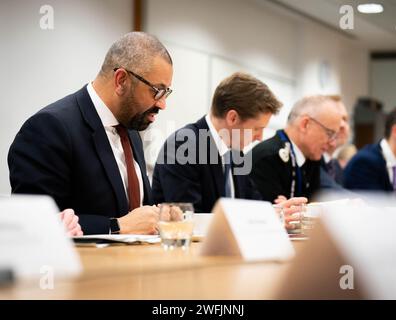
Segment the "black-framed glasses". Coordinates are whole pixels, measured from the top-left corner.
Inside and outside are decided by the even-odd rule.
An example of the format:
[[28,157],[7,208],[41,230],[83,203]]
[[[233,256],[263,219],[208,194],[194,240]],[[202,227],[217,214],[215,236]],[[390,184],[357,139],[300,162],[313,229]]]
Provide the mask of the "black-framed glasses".
[[312,120],[322,128],[325,132],[327,136],[330,141],[335,140],[337,138],[338,132],[335,131],[329,128],[324,125],[319,121],[312,117],[308,117]]
[[[135,73],[124,68],[121,69],[123,69],[127,72],[131,74],[136,78],[145,84],[153,89],[154,93],[154,99],[156,100],[160,100],[161,98],[165,98],[165,99],[172,93],[172,89],[168,88],[163,88],[161,89],[155,86],[147,80],[141,76]],[[113,69],[114,72],[121,68],[122,67],[118,67]]]

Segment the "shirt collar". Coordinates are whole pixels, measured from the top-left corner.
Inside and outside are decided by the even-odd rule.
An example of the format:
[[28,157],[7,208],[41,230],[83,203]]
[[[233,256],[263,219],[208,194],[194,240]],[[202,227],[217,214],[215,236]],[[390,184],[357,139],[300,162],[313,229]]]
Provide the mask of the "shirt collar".
[[293,147],[294,152],[296,157],[296,161],[298,166],[301,167],[303,166],[306,160],[305,156],[295,143],[290,139],[291,142]]
[[327,164],[332,160],[332,158],[326,151],[323,155],[324,162]]
[[387,167],[391,167],[396,166],[396,158],[391,149],[386,139],[385,138],[381,140],[380,144],[382,151],[384,157],[387,164]]
[[214,140],[219,153],[222,158],[226,152],[227,153],[229,150],[228,146],[225,143],[218,133],[213,124],[210,118],[210,116],[208,113],[205,117],[205,119],[207,123],[211,134]]
[[113,114],[96,92],[91,82],[87,85],[87,90],[90,97],[99,116],[104,127],[113,127],[119,124],[118,120],[115,118]]

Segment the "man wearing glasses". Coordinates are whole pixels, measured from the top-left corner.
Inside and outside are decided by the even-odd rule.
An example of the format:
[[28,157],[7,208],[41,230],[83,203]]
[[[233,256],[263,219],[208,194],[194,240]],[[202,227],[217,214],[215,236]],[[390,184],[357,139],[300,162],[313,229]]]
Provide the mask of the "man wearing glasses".
[[78,216],[84,234],[124,233],[145,234],[155,233],[158,219],[158,208],[151,206],[152,202],[151,190],[147,176],[142,144],[138,131],[146,129],[155,119],[156,114],[167,106],[165,100],[172,91],[170,87],[173,74],[172,60],[165,47],[153,36],[138,31],[127,34],[114,43],[108,51],[100,71],[95,80],[76,92],[44,108],[27,120],[18,133],[9,151],[8,161],[10,172],[10,180],[13,193],[48,194],[54,198],[61,210],[72,209]]
[[337,136],[336,143],[330,144],[327,151],[323,155],[321,162],[320,182],[321,188],[329,188],[334,190],[345,191],[342,186],[343,186],[343,170],[338,160],[334,158],[334,154],[336,153],[336,149],[339,149],[346,145],[348,141],[350,132],[349,120],[349,116],[345,106],[340,96],[334,95],[330,95],[329,97],[336,102],[336,105],[339,109],[342,116],[342,120],[339,132]]
[[[252,159],[244,154],[243,150],[252,142],[262,140],[263,130],[267,125],[272,115],[278,113],[282,105],[268,87],[258,79],[246,73],[237,72],[224,79],[217,87],[213,96],[210,112],[196,122],[189,124],[173,133],[166,141],[157,159],[153,177],[153,195],[157,202],[192,202],[196,213],[211,213],[216,201],[221,197],[262,200],[260,195],[249,176],[252,166]],[[282,205],[285,209],[285,226],[288,230],[295,228],[291,222],[296,219],[291,215],[297,211],[293,206],[305,203],[308,199],[302,197],[282,200]]]
[[333,99],[327,96],[312,96],[304,98],[296,103],[290,112],[285,130],[278,130],[274,137],[257,145],[252,151],[253,165],[251,176],[265,200],[275,202],[285,198],[298,197],[306,197],[310,199],[320,186],[320,160],[323,154],[330,147],[335,147],[336,139],[341,126],[342,116]]

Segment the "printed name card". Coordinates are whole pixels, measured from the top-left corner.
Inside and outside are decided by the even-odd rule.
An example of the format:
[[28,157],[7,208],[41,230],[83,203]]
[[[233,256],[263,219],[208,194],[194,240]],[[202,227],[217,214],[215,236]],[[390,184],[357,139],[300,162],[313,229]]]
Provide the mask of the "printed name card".
[[216,204],[213,211],[214,215],[206,237],[204,241],[201,255],[231,255],[240,256],[247,261],[266,260],[277,261],[288,260],[294,256],[294,250],[287,233],[274,209],[270,203],[261,201],[221,198]]
[[396,235],[394,231],[396,223],[395,208],[395,200],[378,194],[365,194],[364,199],[356,199],[349,201],[329,201],[321,202],[322,209],[320,221],[314,228],[309,240],[301,249],[282,280],[277,294],[273,298],[286,300],[294,299],[396,299],[396,279],[395,275],[396,263]]
[[6,270],[12,272],[17,278],[22,277],[41,277],[45,273],[50,273],[56,275],[56,277],[73,276],[78,275],[81,271],[81,264],[77,253],[75,252],[72,241],[67,237],[65,229],[62,224],[59,217],[59,210],[52,198],[45,196],[25,196],[17,195],[10,197],[0,197],[0,270]]

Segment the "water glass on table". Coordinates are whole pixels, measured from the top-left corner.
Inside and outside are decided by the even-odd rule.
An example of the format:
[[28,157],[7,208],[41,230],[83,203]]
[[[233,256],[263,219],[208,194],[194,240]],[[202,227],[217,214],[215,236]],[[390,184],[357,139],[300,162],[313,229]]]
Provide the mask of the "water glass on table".
[[188,249],[190,245],[193,233],[194,224],[193,220],[194,216],[194,211],[192,203],[162,203],[160,206],[159,229],[162,245],[165,250],[172,250],[176,248],[180,248],[184,250]]

